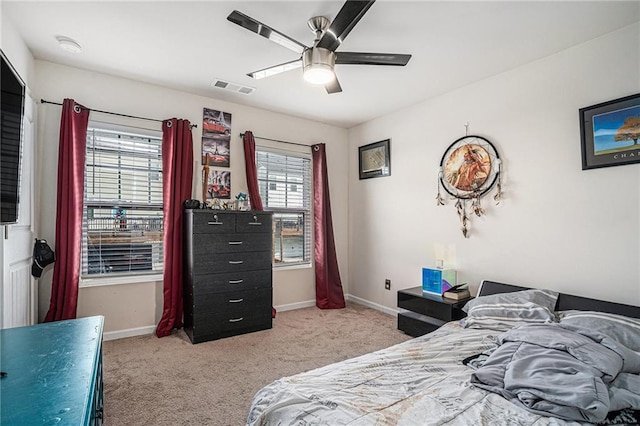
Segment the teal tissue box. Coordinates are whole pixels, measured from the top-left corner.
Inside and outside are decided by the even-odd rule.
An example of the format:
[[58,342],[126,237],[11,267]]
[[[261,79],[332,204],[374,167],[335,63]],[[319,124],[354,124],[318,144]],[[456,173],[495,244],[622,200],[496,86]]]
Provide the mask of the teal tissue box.
[[427,268],[422,268],[422,282],[423,292],[434,294],[441,295],[457,284],[457,275],[455,269]]

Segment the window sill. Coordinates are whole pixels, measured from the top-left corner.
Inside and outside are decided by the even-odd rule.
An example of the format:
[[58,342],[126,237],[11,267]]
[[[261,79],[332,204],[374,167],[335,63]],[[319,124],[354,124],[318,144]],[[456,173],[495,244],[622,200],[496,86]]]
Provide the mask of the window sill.
[[159,274],[139,275],[133,275],[113,277],[88,278],[80,279],[79,287],[82,288],[114,285],[127,284],[133,284],[146,282],[163,281],[163,273]]
[[309,269],[312,267],[311,263],[304,263],[306,264],[285,265],[279,266],[273,265],[272,268],[274,272],[277,271],[293,270],[300,269]]

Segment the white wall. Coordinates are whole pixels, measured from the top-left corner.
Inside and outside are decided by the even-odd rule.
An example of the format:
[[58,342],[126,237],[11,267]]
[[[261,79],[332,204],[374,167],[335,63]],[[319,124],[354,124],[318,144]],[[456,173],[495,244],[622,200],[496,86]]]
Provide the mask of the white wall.
[[[581,171],[577,108],[640,92],[640,28],[637,24],[593,41],[370,122],[348,131],[319,123],[146,84],[36,60],[33,98],[60,102],[66,96],[93,108],[155,118],[182,117],[200,125],[203,106],[233,113],[232,166],[232,193],[246,190],[239,131],[252,130],[255,135],[304,143],[327,142],[334,225],[339,263],[346,292],[390,309],[396,306],[395,290],[420,285],[420,268],[435,264],[436,251],[446,249],[448,259],[460,271],[460,278],[475,287],[483,278],[553,289],[627,303],[640,303],[640,164]],[[497,207],[485,199],[486,217],[472,219],[471,238],[463,239],[452,201],[442,208],[435,205],[437,167],[445,147],[464,134],[464,122],[470,122],[470,132],[485,136],[496,145],[505,163],[503,204]],[[146,283],[80,289],[78,315],[105,314],[107,332],[156,326],[162,309],[162,284]],[[38,148],[39,176],[37,192],[39,235],[54,243],[56,169],[60,107],[41,104],[38,113]],[[274,272],[274,305],[294,305],[314,299],[312,269]],[[392,177],[358,181],[357,146],[392,138]],[[48,309],[52,267],[40,279],[40,318]],[[15,60],[28,76],[33,75],[33,59],[28,55]],[[194,158],[199,158],[201,128],[194,130]],[[194,197],[200,195],[199,164],[194,173]],[[94,114],[92,118],[119,122],[112,116]],[[392,279],[392,291],[384,291],[384,278]],[[128,124],[149,127],[152,123],[128,120]],[[3,18],[3,51],[7,39]]]
[[[444,251],[459,272],[459,281],[469,282],[474,290],[482,279],[553,289],[564,292],[640,305],[640,191],[640,164],[582,171],[578,112],[579,108],[640,92],[640,28],[637,24],[530,64],[476,83],[390,115],[379,118],[350,130],[349,218],[350,294],[387,307],[396,307],[396,290],[421,285],[421,267],[435,265],[436,251]],[[465,133],[465,122],[470,123],[470,133],[484,136],[494,143],[504,161],[504,202],[496,207],[489,196],[483,200],[487,213],[483,218],[472,217],[470,239],[463,238],[453,202],[436,207],[437,167],[446,148]],[[358,180],[358,146],[391,137],[392,177]],[[392,291],[384,291],[384,278],[392,279]]]
[[17,224],[1,226],[0,251],[0,328],[33,324],[37,316],[37,285],[30,272],[33,240],[38,231],[34,219],[34,181],[33,177],[37,166],[35,155],[35,107],[32,97],[32,83],[34,79],[34,59],[26,45],[13,26],[14,25],[0,12],[0,47],[8,60],[25,83],[25,103],[22,130],[20,193],[19,215]]
[[[8,59],[24,81],[29,89],[34,78],[35,61],[28,48],[18,33],[10,20],[2,12],[0,15],[0,46]],[[0,13],[2,8],[2,3],[0,3]]]
[[[201,198],[201,166],[199,162],[201,147],[202,113],[204,107],[230,112],[232,116],[231,165],[232,195],[247,191],[242,143],[238,133],[251,129],[254,135],[306,144],[326,143],[337,251],[344,285],[348,286],[347,212],[348,180],[348,131],[333,126],[213,99],[216,91],[212,88],[212,99],[142,83],[37,60],[36,98],[60,103],[65,98],[72,98],[90,108],[138,116],[162,119],[171,117],[186,118],[199,127],[193,131],[194,147],[194,198]],[[78,316],[105,314],[105,331],[113,332],[154,326],[159,320],[162,310],[162,284],[158,282],[118,285],[79,289]],[[58,136],[61,107],[43,104],[39,106],[40,123],[39,158],[47,160],[42,163],[40,186],[40,223],[43,236],[53,243],[55,235],[55,210]],[[312,268],[274,271],[274,305],[283,306],[315,300],[315,280]],[[40,317],[44,316],[49,304],[52,267],[43,274],[41,281]],[[123,120],[134,126],[159,129],[159,123],[134,120]],[[116,117],[92,112],[90,119],[113,122],[124,122]]]

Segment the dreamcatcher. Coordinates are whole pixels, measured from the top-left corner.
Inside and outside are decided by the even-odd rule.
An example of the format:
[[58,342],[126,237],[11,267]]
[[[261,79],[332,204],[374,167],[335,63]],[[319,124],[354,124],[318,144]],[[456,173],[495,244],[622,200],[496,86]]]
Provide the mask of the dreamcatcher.
[[465,238],[469,238],[469,213],[474,214],[479,217],[486,213],[481,203],[481,197],[489,192],[497,182],[497,191],[493,198],[497,206],[500,202],[502,197],[501,173],[501,161],[495,148],[491,142],[484,137],[472,135],[466,135],[449,146],[441,159],[438,176],[438,191],[436,199],[438,206],[446,204],[440,190],[441,187],[456,200],[455,206],[462,225],[461,229]]

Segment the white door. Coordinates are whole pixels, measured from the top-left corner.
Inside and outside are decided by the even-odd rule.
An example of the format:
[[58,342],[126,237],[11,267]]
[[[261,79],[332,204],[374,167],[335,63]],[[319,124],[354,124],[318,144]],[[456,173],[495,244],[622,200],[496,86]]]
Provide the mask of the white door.
[[35,153],[35,105],[28,92],[25,98],[25,108],[23,122],[23,133],[21,167],[19,213],[18,223],[10,225],[2,226],[2,235],[0,235],[0,253],[2,268],[2,280],[0,284],[0,304],[2,308],[0,318],[0,328],[8,328],[36,324],[38,315],[37,284],[31,273],[32,251],[35,237],[34,220],[35,184],[36,180]]

